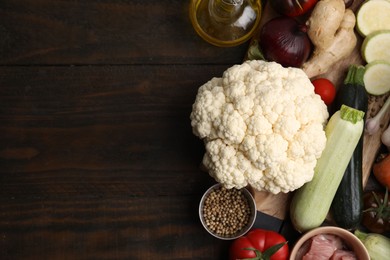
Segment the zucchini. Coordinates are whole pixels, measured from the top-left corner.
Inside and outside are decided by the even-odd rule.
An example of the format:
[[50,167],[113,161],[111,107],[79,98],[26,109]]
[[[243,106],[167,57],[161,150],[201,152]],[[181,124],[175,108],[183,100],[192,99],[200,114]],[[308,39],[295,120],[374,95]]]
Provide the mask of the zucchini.
[[[345,229],[355,229],[361,221],[363,208],[363,188],[362,177],[363,171],[362,167],[363,147],[363,135],[362,135],[354,151],[351,159],[344,173],[343,177],[333,200],[331,208],[333,219],[337,225]],[[368,96],[364,85],[363,78],[365,70],[363,66],[351,65],[343,86],[340,87],[334,104],[336,109],[340,109],[343,104],[362,111],[367,111],[368,107]]]
[[320,226],[324,221],[330,209],[332,201],[357,144],[363,132],[364,124],[363,119],[365,112],[343,105],[339,110],[333,114],[325,128],[325,132],[327,139],[325,148],[314,169],[315,172],[312,180],[305,184],[294,193],[290,206],[290,215],[291,221],[295,228],[301,233]]
[[373,233],[366,233],[362,231],[358,230],[355,230],[354,235],[361,240],[368,252],[371,260],[380,260],[389,259],[390,253],[390,238],[387,237],[381,234]]

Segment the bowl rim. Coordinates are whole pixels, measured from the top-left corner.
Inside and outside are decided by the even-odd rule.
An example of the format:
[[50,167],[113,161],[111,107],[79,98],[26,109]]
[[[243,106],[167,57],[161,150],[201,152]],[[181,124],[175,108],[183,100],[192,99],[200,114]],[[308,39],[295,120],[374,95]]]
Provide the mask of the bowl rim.
[[322,226],[313,229],[305,233],[297,240],[293,246],[292,251],[291,249],[289,260],[295,260],[295,256],[297,255],[298,251],[304,243],[312,237],[318,234],[332,234],[338,236],[346,243],[349,248],[353,249],[360,248],[358,258],[360,260],[370,260],[369,254],[362,241],[353,234],[352,232],[340,227],[334,226]]
[[237,190],[241,190],[247,198],[251,209],[251,217],[248,224],[239,232],[233,236],[229,237],[220,236],[214,233],[210,230],[209,229],[205,223],[203,213],[203,205],[206,198],[209,193],[214,190],[219,188],[223,186],[221,183],[217,183],[208,188],[204,193],[199,203],[199,207],[198,211],[200,220],[202,225],[207,232],[213,236],[219,239],[226,240],[233,240],[238,238],[246,234],[247,232],[251,230],[256,220],[257,214],[257,209],[255,200],[253,196],[250,191],[246,188],[245,187]]

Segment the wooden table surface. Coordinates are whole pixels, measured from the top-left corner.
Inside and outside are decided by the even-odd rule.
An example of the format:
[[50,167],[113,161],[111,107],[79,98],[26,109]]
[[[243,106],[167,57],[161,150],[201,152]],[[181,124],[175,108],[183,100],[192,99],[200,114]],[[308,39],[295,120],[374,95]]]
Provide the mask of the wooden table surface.
[[214,181],[199,168],[204,149],[202,142],[192,134],[189,117],[198,87],[215,76],[220,76],[225,69],[242,61],[247,48],[247,44],[231,48],[217,48],[203,41],[193,30],[188,14],[189,1],[177,0],[2,0],[0,6],[0,259],[225,259],[228,242],[215,239],[202,228],[197,214],[198,204],[202,194]]

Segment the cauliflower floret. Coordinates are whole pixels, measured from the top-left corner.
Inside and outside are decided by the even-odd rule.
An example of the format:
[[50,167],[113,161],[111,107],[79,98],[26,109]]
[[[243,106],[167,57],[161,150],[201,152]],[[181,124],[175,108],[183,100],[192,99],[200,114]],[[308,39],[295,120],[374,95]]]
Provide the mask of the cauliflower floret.
[[226,105],[225,96],[223,92],[222,81],[220,78],[214,78],[199,88],[199,93],[203,93],[197,97],[197,102],[193,104],[193,110],[198,112],[191,115],[192,119],[191,123],[193,128],[194,133],[201,138],[209,137],[210,138],[214,138],[218,137],[213,135],[216,134],[215,127],[213,123],[219,117],[222,112],[222,107]]
[[301,69],[295,68],[285,68],[274,62],[269,62],[254,60],[233,66],[224,72],[222,78],[214,78],[199,88],[190,116],[193,133],[204,140],[206,149],[203,161],[211,176],[228,188],[240,188],[250,185],[257,190],[275,193],[293,191],[312,179],[316,162],[325,147],[326,141],[324,127],[329,115],[326,106],[319,96],[314,93],[314,88],[309,79]]
[[219,182],[224,183],[227,188],[235,187],[240,188],[247,186],[247,177],[246,177],[248,169],[252,169],[251,168],[250,162],[244,157],[240,151],[233,146],[226,145],[221,139],[216,139],[206,143],[206,153],[203,159],[203,164],[210,170],[210,174]]

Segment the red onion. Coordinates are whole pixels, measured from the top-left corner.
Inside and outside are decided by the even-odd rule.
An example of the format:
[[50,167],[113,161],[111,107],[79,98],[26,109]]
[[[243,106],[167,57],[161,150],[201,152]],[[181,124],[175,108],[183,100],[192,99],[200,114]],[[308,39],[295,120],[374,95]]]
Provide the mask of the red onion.
[[303,15],[307,13],[312,10],[318,1],[319,0],[271,0],[270,3],[272,7],[275,11],[279,13],[290,17],[294,17]]
[[285,67],[301,67],[304,62],[308,59],[312,49],[311,42],[306,33],[307,29],[306,25],[298,23],[295,19],[283,16],[272,19],[263,26],[260,36],[260,48],[266,60],[271,61],[275,61]]

